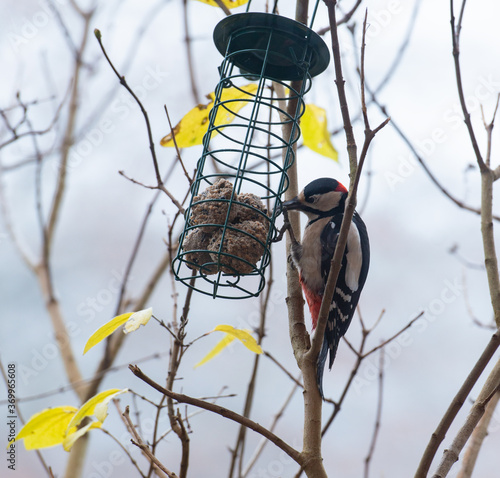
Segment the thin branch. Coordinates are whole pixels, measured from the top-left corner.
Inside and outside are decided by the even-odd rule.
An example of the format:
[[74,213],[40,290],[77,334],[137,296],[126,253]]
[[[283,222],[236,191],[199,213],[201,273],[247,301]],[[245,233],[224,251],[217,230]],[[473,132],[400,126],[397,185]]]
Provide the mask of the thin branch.
[[[249,461],[246,465],[241,474],[241,478],[246,478],[252,469],[265,447],[268,442],[265,438],[262,438]],[[286,398],[283,404],[273,418],[273,420],[269,428],[270,431],[273,432],[278,422],[283,415],[286,409],[290,403],[298,387],[298,383],[294,383],[290,392]]]
[[[342,18],[337,22],[337,26],[339,26],[343,24],[348,23],[361,4],[363,0],[356,0],[356,2],[353,6],[350,11],[345,14],[343,18]],[[317,31],[318,35],[322,36],[329,32],[331,29],[330,25],[325,27]]]
[[[161,10],[167,6],[166,0],[160,0],[148,10],[142,18],[142,22],[134,32],[134,37],[129,39],[130,48],[124,56],[126,58],[120,69],[126,75],[132,65],[137,53],[140,49],[145,32],[152,27],[153,22],[161,17]],[[106,111],[116,95],[120,87],[119,85],[114,85],[110,89],[99,98],[95,98],[95,107],[93,111],[89,113],[84,122],[78,129],[76,136],[77,141],[85,136],[89,130],[95,126]],[[122,2],[117,3],[121,5],[126,5]]]
[[221,406],[182,394],[176,393],[161,386],[146,375],[135,365],[130,365],[129,368],[137,377],[161,393],[180,403],[184,403],[213,412],[235,422],[243,425],[262,435],[282,450],[300,465],[303,460],[300,453],[289,445],[276,435],[257,423],[239,414]]
[[[366,111],[366,105],[364,101],[364,92],[362,96],[362,108],[365,125],[365,139],[358,163],[357,154],[357,149],[349,113],[345,91],[341,63],[341,58],[336,26],[335,7],[336,1],[330,0],[325,0],[329,10],[332,39],[332,49],[335,62],[336,82],[345,132],[350,166],[350,174],[351,180],[343,218],[338,239],[332,260],[328,278],[324,292],[316,329],[309,354],[315,362],[319,354],[322,344],[331,302],[340,270],[350,227],[356,204],[356,196],[361,173],[369,146],[376,133],[389,122],[389,117],[375,129],[371,131]],[[364,37],[366,29],[366,16],[363,33],[362,57],[364,60]],[[364,68],[362,64],[361,69],[362,76],[360,85],[364,86]]]
[[447,432],[476,382],[500,345],[500,329],[497,329],[469,374],[450,404],[436,429],[432,434],[429,442],[425,450],[415,474],[415,478],[426,478],[430,467],[437,451]]
[[165,188],[164,184],[151,186],[152,185],[147,185],[126,175],[123,171],[119,171],[119,174],[134,184],[141,186],[147,189],[156,190],[161,190],[170,198],[173,203],[179,210],[183,215],[185,211],[184,208],[170,191]]
[[384,365],[384,350],[383,347],[380,351],[379,371],[378,380],[378,395],[376,417],[372,438],[369,449],[368,453],[364,461],[364,478],[369,478],[369,472],[371,460],[375,449],[376,443],[380,428],[382,410],[383,398]]
[[[398,125],[391,116],[391,125],[406,144],[419,164],[420,164],[431,181],[441,192],[445,196],[449,199],[456,205],[461,208],[479,215],[481,214],[481,210],[479,208],[475,208],[466,204],[455,197],[447,190],[443,186],[429,168],[422,157],[417,151],[415,147],[408,137]],[[381,104],[376,97],[373,92],[372,93],[367,85],[367,89],[371,94],[371,100],[380,110],[383,114],[389,116],[389,113],[387,107]],[[492,216],[496,221],[500,221],[500,216]],[[500,167],[499,169],[499,175],[500,173]]]
[[108,63],[119,80],[120,84],[128,91],[138,105],[143,115],[145,121],[149,143],[149,147],[152,159],[157,182],[157,186],[151,189],[158,189],[164,192],[181,211],[184,210],[180,204],[170,192],[165,187],[161,176],[157,159],[151,127],[148,114],[142,103],[135,93],[126,81],[124,76],[120,75],[108,55],[102,42],[102,37],[99,30],[95,28],[94,32],[100,47]]
[[[59,395],[72,389],[72,385],[65,385],[67,386],[60,387],[47,391],[33,395],[22,397],[17,397],[16,400],[19,403],[23,403],[38,400],[56,395]],[[160,357],[165,355],[169,352],[162,353],[155,353],[145,357],[136,360],[136,363],[140,363],[160,358]],[[114,372],[122,369],[128,367],[129,363],[110,367],[100,372],[100,375],[103,376],[110,372]],[[83,380],[82,383],[89,383],[96,378],[95,375],[92,378]],[[6,400],[0,400],[0,407],[8,403],[8,401]]]
[[190,80],[191,92],[195,103],[200,103],[200,98],[197,86],[196,80],[196,76],[195,72],[191,45],[192,41],[189,28],[188,4],[188,0],[183,0],[183,11],[184,27],[185,37],[184,37],[186,48],[186,58],[188,66],[189,76]]
[[222,10],[228,17],[229,15],[230,17],[231,13],[229,9],[226,5],[222,0],[214,0],[215,2]]
[[303,388],[303,385],[300,380],[300,377],[296,378],[288,371],[286,367],[281,364],[270,352],[266,351],[263,351],[264,355],[269,358],[272,362],[276,364],[279,368],[281,370],[298,386],[302,388]]
[[459,40],[465,4],[465,0],[463,0],[458,25],[455,27],[454,7],[453,6],[454,0],[450,0],[450,6],[451,18],[450,22],[452,31],[452,36],[453,56],[455,69],[457,89],[460,103],[464,117],[464,121],[466,125],[477,162],[482,172],[489,169],[486,165],[480,151],[472,124],[470,114],[467,107],[462,81],[462,77],[459,57],[460,53],[459,44]]
[[130,418],[129,411],[129,407],[127,406],[124,413],[122,415],[129,431],[133,437],[130,441],[139,448],[152,464],[168,476],[168,478],[178,478],[175,473],[168,470],[151,452],[148,445],[144,443],[142,439],[138,433],[135,427]]
[[189,175],[189,174],[186,169],[184,163],[182,159],[181,153],[177,143],[176,138],[175,132],[173,127],[171,121],[168,111],[168,109],[166,105],[164,105],[165,112],[166,114],[170,129],[171,134],[175,147],[177,155],[177,159],[181,165],[181,166],[186,177],[190,185],[192,184],[193,180]]
[[467,417],[466,421],[457,434],[450,447],[444,451],[443,457],[433,478],[445,478],[453,465],[458,459],[461,451],[467,442],[469,438],[483,416],[487,405],[490,401],[497,393],[500,387],[500,359],[494,367]]
[[412,34],[417,20],[420,7],[422,3],[421,0],[415,0],[413,10],[411,15],[409,23],[405,30],[406,32],[405,37],[400,46],[390,66],[387,70],[385,75],[374,90],[375,94],[379,93],[388,83],[393,76],[395,72],[400,64],[406,50],[409,45]]
[[463,456],[461,469],[456,478],[471,478],[478,455],[484,440],[488,433],[488,427],[498,403],[500,399],[500,393],[498,390],[486,406],[485,412],[481,419],[475,428],[471,436],[469,445]]
[[375,352],[381,349],[394,340],[400,335],[408,329],[419,319],[424,315],[424,310],[411,320],[401,329],[388,339],[384,341],[380,344],[364,354],[360,357],[363,359]]
[[[272,258],[269,267],[267,286],[265,295],[261,296],[260,305],[260,321],[257,330],[257,342],[261,347],[265,334],[265,329],[267,314],[267,310],[274,280],[273,279],[273,262]],[[247,428],[242,425],[239,428],[235,446],[231,451],[231,462],[228,477],[232,478],[235,472],[237,460],[239,456],[239,467],[238,476],[242,476],[242,471],[244,454]],[[247,389],[243,411],[243,416],[250,417],[253,402],[255,394],[256,384],[261,357],[259,353],[254,356],[254,362]]]
[[100,430],[101,431],[111,438],[122,450],[130,460],[132,464],[136,469],[141,476],[142,478],[146,478],[146,477],[140,468],[138,464],[128,450],[115,436],[105,429],[101,427]]

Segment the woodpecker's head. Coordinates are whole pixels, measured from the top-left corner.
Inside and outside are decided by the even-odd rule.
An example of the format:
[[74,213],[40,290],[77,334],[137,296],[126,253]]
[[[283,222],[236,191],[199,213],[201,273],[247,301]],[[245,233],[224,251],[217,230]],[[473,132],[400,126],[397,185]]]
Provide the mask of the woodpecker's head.
[[311,219],[320,216],[330,216],[339,212],[339,207],[343,213],[345,201],[348,191],[341,183],[331,178],[320,178],[309,183],[300,194],[293,199],[283,203],[282,208],[286,210],[298,210],[303,212]]

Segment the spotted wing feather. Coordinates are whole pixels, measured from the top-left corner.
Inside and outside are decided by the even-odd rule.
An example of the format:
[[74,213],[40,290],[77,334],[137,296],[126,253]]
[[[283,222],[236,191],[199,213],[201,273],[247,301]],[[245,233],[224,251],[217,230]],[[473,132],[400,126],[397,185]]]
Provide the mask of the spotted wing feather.
[[[348,241],[343,259],[331,305],[325,333],[323,346],[318,359],[317,373],[318,383],[322,396],[322,378],[327,356],[329,353],[329,369],[332,367],[341,337],[345,334],[350,324],[367,276],[369,260],[369,246],[367,233],[365,225],[359,215],[355,212],[351,229],[353,233],[359,235],[359,241]],[[332,217],[323,229],[321,237],[322,249],[322,255],[321,270],[326,283],[339,234],[343,215],[339,214]],[[355,286],[347,280],[348,266],[348,258],[362,259],[359,277]],[[350,251],[349,244],[356,249]],[[354,291],[351,287],[355,287]]]

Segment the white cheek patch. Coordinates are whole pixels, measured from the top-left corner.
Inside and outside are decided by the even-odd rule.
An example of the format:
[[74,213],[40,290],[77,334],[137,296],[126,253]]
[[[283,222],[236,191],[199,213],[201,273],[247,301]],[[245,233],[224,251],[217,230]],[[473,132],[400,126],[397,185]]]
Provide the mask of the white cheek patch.
[[359,286],[358,279],[360,275],[362,263],[362,254],[361,250],[360,237],[356,226],[351,225],[348,236],[347,243],[347,252],[346,257],[347,261],[346,274],[346,284],[352,291],[356,291]]

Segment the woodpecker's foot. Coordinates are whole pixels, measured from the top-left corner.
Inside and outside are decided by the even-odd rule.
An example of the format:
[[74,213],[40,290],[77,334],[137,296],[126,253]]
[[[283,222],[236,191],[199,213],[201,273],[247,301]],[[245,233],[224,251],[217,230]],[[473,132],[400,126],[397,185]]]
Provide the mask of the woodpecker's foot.
[[284,222],[283,227],[280,229],[278,234],[275,239],[272,240],[272,242],[279,242],[283,239],[284,233],[288,230],[290,234],[292,241],[292,242],[296,242],[291,225],[289,221],[288,214],[286,210],[283,210]]

